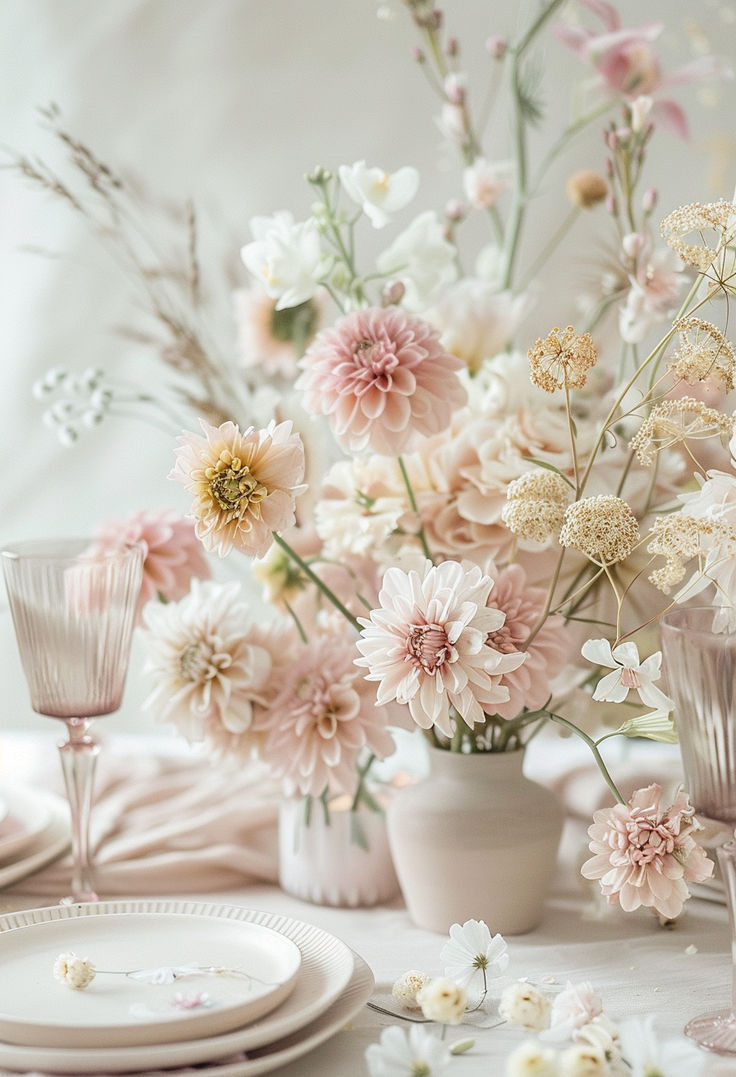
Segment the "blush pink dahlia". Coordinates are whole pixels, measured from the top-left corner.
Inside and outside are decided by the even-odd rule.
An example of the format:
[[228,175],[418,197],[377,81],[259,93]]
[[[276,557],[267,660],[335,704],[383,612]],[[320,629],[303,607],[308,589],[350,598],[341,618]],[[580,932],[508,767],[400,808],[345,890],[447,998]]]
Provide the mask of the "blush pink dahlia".
[[341,635],[329,633],[315,638],[298,650],[290,669],[281,682],[283,689],[271,703],[271,717],[264,755],[275,776],[283,779],[286,793],[319,796],[325,793],[354,793],[358,780],[357,758],[364,747],[381,759],[392,753],[395,746],[387,727],[390,710],[376,706],[376,692],[355,666],[355,644]]
[[595,812],[594,822],[588,830],[593,857],[586,861],[581,870],[584,878],[600,880],[601,891],[611,904],[619,903],[624,911],[632,911],[641,906],[650,907],[664,917],[671,918],[678,916],[689,893],[686,882],[701,882],[712,875],[713,865],[691,834],[699,828],[686,793],[680,791],[671,807],[665,810],[660,808],[661,787],[656,783],[635,792],[629,802]]
[[303,491],[304,453],[300,436],[292,432],[292,422],[271,423],[263,430],[248,429],[243,432],[230,420],[215,428],[200,419],[204,436],[186,432],[179,439],[175,466],[168,477],[182,483],[193,496],[190,515],[194,518],[196,535],[207,550],[216,552],[223,558],[234,547],[257,558],[263,556],[272,544],[272,532],[286,530],[295,523],[295,496]]
[[137,614],[140,622],[142,608],[148,602],[159,597],[167,602],[176,601],[187,595],[192,578],[209,578],[210,570],[192,522],[171,510],[158,512],[139,512],[125,520],[107,522],[97,531],[95,547],[103,550],[116,548],[125,543],[139,543],[144,549],[143,576]]
[[488,636],[502,628],[505,618],[503,612],[485,605],[494,582],[477,567],[448,561],[434,567],[427,561],[423,574],[412,570],[408,574],[393,566],[386,571],[379,597],[380,607],[372,612],[369,620],[361,619],[363,632],[357,646],[363,656],[356,663],[369,669],[365,679],[379,682],[377,701],[380,705],[393,700],[408,704],[411,716],[425,730],[434,726],[448,738],[453,734],[450,713],[451,705],[470,728],[483,721],[484,712],[493,713],[510,698],[508,689],[500,684],[501,676],[519,667],[527,656],[519,653],[504,654],[487,645]]
[[[562,670],[570,657],[573,645],[562,616],[551,614],[526,650],[526,660],[521,666],[504,674],[499,683],[509,691],[509,701],[497,705],[495,713],[505,719],[515,718],[524,708],[534,710],[543,706],[551,694],[550,683]],[[488,573],[495,582],[492,594],[493,604],[505,614],[505,622],[501,628],[489,635],[487,642],[491,647],[504,653],[514,653],[520,650],[537,623],[545,607],[547,593],[544,588],[528,586],[523,568],[515,564],[501,570],[489,569]]]
[[455,373],[465,364],[442,349],[437,332],[426,322],[395,307],[360,310],[350,313],[318,335],[301,361],[303,373],[297,382],[297,388],[304,391],[304,406],[312,413],[326,415],[341,446],[352,452],[370,449],[380,454],[394,456],[402,452],[415,434],[432,435],[449,425],[453,411],[465,402],[466,394]]

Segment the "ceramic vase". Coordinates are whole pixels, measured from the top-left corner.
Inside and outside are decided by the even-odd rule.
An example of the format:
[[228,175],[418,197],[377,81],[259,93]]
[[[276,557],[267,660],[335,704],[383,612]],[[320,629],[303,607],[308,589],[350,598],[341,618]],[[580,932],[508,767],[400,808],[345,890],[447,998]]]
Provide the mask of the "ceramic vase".
[[345,907],[368,907],[384,902],[397,895],[399,886],[387,838],[386,817],[383,811],[357,811],[334,809],[325,814],[319,802],[314,803],[307,819],[304,800],[290,798],[281,804],[279,814],[279,881],[283,890],[303,900],[322,905]]
[[445,934],[451,925],[473,918],[485,920],[492,933],[519,934],[532,930],[542,919],[545,898],[553,877],[563,820],[562,807],[552,792],[525,777],[522,771],[524,752],[462,754],[430,748],[430,773],[424,780],[399,790],[388,807],[388,832],[397,873],[410,916],[416,925]]

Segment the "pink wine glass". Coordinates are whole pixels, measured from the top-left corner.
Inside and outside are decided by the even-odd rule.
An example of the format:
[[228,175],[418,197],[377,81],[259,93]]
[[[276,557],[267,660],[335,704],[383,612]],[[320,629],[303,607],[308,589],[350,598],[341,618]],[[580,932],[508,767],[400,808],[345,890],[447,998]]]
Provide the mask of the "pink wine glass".
[[68,738],[58,744],[70,810],[73,866],[71,901],[97,901],[92,879],[89,826],[94,774],[99,745],[89,731],[90,719],[116,711],[120,705],[128,667],[133,627],[142,578],[143,547],[128,543],[114,549],[99,549],[91,539],[49,540],[16,543],[1,550],[4,575],[21,661],[28,684],[32,707],[37,713],[64,721]]

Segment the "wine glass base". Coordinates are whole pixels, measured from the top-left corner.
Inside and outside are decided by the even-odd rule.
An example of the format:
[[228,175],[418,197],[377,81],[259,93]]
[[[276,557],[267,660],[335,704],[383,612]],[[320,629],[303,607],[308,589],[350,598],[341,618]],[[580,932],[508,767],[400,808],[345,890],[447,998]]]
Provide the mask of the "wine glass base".
[[684,1030],[685,1034],[696,1042],[702,1049],[724,1055],[736,1055],[736,1014],[731,1010],[727,1009],[702,1015],[693,1019],[686,1025]]

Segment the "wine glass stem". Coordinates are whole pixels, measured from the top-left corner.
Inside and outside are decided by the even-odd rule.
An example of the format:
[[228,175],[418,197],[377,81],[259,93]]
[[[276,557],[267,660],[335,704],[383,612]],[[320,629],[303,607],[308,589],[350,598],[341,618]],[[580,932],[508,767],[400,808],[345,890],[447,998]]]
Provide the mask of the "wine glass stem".
[[71,833],[73,870],[71,887],[72,891],[71,897],[74,902],[97,901],[98,897],[93,887],[89,839],[89,823],[92,800],[93,784],[99,745],[88,731],[89,723],[86,719],[72,718],[65,720],[69,739],[59,744],[61,763],[71,815]]

